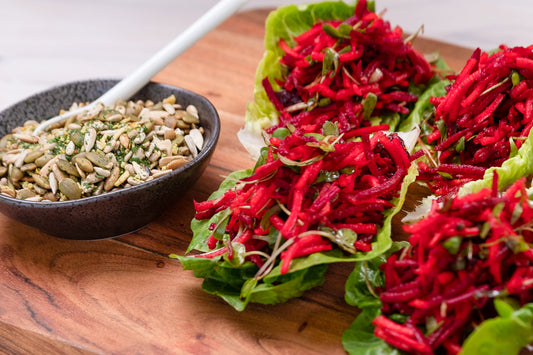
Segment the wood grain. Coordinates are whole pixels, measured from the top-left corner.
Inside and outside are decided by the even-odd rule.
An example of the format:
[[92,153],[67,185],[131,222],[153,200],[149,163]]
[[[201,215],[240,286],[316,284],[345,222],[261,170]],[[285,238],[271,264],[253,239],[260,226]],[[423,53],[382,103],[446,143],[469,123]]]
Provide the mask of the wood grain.
[[[56,239],[0,215],[0,352],[15,353],[43,353],[170,354],[243,354],[342,354],[341,335],[357,315],[357,310],[346,305],[343,299],[345,280],[350,271],[350,265],[333,265],[328,271],[325,284],[307,293],[302,297],[277,306],[250,305],[244,312],[237,312],[218,298],[200,291],[201,281],[182,269],[178,262],[166,256],[171,253],[183,254],[191,238],[189,223],[194,213],[192,199],[202,200],[215,190],[228,172],[253,166],[248,154],[237,141],[236,134],[243,124],[246,103],[252,100],[255,69],[263,53],[264,21],[267,11],[251,11],[236,15],[203,39],[156,77],[157,81],[181,86],[206,96],[218,108],[222,123],[221,137],[210,166],[192,189],[154,222],[145,228],[117,239],[87,242]],[[415,45],[424,52],[439,50],[454,69],[459,69],[470,54],[470,50],[419,38]],[[401,233],[396,224],[395,231]]]
[[2,322],[0,322],[0,354],[35,354],[38,348],[40,354],[53,354],[60,355],[64,354],[75,355],[91,355],[95,353],[72,346],[53,339],[48,337],[33,333]]

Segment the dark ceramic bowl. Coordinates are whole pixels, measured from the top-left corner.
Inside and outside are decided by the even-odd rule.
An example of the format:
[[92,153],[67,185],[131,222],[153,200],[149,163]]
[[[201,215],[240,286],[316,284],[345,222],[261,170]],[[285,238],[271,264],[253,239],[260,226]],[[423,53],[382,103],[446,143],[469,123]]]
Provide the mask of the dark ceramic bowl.
[[[132,99],[149,99],[156,102],[174,94],[181,105],[193,104],[198,109],[201,125],[204,129],[204,147],[195,159],[184,166],[168,174],[136,186],[72,201],[46,202],[33,202],[12,198],[0,193],[0,212],[22,223],[36,228],[48,234],[62,238],[84,240],[108,238],[128,233],[141,228],[153,220],[180,198],[198,179],[208,164],[218,140],[220,128],[219,116],[215,108],[206,98],[181,88],[151,82],[138,92]],[[56,87],[30,97],[0,112],[0,137],[9,133],[14,128],[21,125],[28,119],[41,120],[55,115],[62,109],[67,109],[74,102],[94,101],[116,84],[118,80],[89,80],[70,83]]]

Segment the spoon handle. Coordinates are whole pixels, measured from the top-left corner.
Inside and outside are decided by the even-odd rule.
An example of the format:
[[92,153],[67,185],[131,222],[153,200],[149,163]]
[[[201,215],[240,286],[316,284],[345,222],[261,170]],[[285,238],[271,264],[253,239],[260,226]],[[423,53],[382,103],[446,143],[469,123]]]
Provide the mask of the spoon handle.
[[210,31],[219,25],[248,1],[246,0],[221,0],[167,45],[160,50],[132,73],[121,81],[99,98],[94,101],[90,104],[74,111],[69,111],[62,115],[54,117],[41,123],[34,131],[35,135],[46,129],[50,125],[61,121],[67,118],[92,108],[98,103],[102,103],[106,106],[113,105],[118,99],[127,100],[150,81],[156,74]]
[[205,14],[167,45],[149,59],[135,71],[102,96],[97,100],[107,106],[112,105],[119,99],[128,99],[150,81],[150,79],[154,76],[171,62],[178,56],[185,51],[210,31],[219,25],[241,7],[248,0],[221,0]]

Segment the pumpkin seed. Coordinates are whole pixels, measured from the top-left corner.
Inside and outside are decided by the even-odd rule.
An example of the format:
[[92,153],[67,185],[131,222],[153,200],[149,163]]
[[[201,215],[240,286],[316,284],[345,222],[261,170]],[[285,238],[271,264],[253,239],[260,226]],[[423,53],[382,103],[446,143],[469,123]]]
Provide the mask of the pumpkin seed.
[[93,165],[90,160],[89,160],[83,156],[81,156],[73,158],[73,160],[78,167],[85,172],[89,173],[93,172],[94,168]]
[[88,152],[86,156],[87,159],[95,165],[105,169],[108,169],[112,167],[112,162],[107,159],[102,153],[98,152]]
[[184,130],[189,130],[191,126],[182,119],[181,119],[177,121],[176,126],[178,128]]
[[11,180],[11,182],[15,182],[21,180],[24,175],[24,173],[17,167],[13,165],[10,165],[8,168],[8,175]]
[[0,149],[4,149],[8,147],[9,141],[14,137],[10,134],[8,134],[0,139]]
[[29,164],[25,164],[19,169],[23,172],[32,171],[36,169],[37,167],[35,163],[27,163]]
[[84,142],[84,135],[79,131],[75,131],[71,133],[70,137],[72,142],[77,146],[83,146]]
[[182,118],[185,123],[190,124],[199,124],[199,119],[188,112]]
[[34,160],[34,163],[40,168],[44,167],[46,163],[48,163],[52,158],[53,160],[54,156],[50,154],[44,154]]
[[37,149],[35,150],[33,150],[27,153],[24,159],[24,162],[27,163],[32,163],[36,161],[39,157],[43,156],[44,152],[43,150]]
[[30,175],[33,177],[35,183],[39,186],[43,188],[48,190],[52,188],[51,187],[48,178],[44,177],[39,174],[34,174],[36,173]]
[[81,198],[81,190],[77,183],[70,178],[66,178],[59,182],[59,189],[64,196],[69,200],[73,200]]
[[27,188],[23,188],[16,191],[16,198],[21,199],[26,199],[37,196],[36,195],[36,193],[32,190]]
[[59,158],[56,164],[59,168],[60,169],[70,175],[72,175],[78,177],[80,176],[75,166],[69,162],[65,159]]

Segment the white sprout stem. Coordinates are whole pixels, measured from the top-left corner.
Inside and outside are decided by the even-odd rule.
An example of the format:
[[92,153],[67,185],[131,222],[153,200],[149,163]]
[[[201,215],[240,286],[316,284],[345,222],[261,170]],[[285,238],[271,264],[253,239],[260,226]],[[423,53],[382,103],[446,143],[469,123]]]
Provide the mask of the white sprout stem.
[[206,13],[179,35],[171,42],[159,51],[136,70],[91,104],[78,111],[68,112],[63,115],[56,116],[40,124],[34,131],[34,136],[45,130],[48,126],[62,121],[76,114],[78,114],[91,108],[98,102],[102,102],[106,106],[113,105],[118,99],[127,100],[149,82],[153,76],[154,76],[171,62],[195,43],[206,34],[220,24],[247,2],[247,0],[221,0]]
[[287,240],[279,248],[279,244],[282,237],[280,232],[275,244],[274,249],[270,257],[257,272],[254,278],[256,279],[260,279],[266,275],[271,271],[274,266],[274,263],[277,257],[283,250],[287,249],[290,245],[294,243],[294,241],[292,238]]

